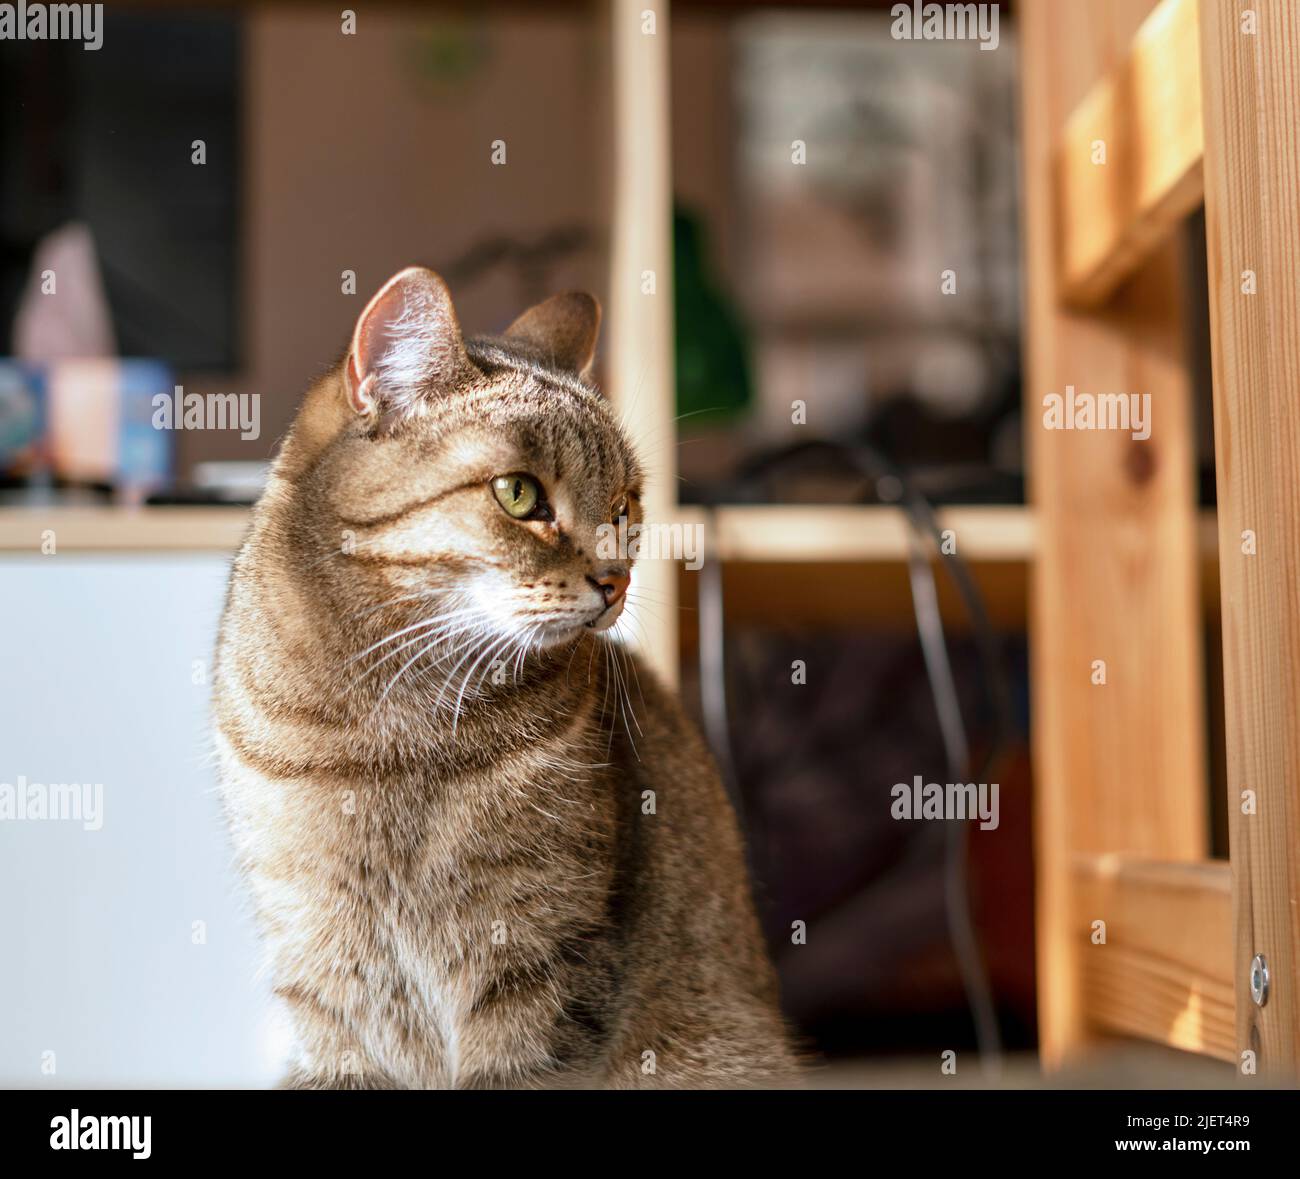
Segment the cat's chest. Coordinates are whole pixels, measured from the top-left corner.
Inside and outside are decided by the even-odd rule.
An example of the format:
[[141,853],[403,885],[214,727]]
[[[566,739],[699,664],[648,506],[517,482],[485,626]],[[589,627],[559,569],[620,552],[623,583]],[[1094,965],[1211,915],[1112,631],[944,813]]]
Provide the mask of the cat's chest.
[[513,1055],[521,1070],[541,1066],[554,1028],[555,1004],[567,986],[566,948],[602,922],[614,873],[614,850],[608,811],[595,800],[513,781],[508,800],[466,792],[455,805],[432,815],[419,850],[407,861],[404,884],[385,921],[393,953],[430,1039],[439,1042],[452,1084],[481,1066],[483,1058]]
[[372,833],[392,871],[389,917],[397,929],[418,926],[455,960],[468,957],[485,943],[492,947],[551,923],[547,916],[586,906],[592,898],[584,881],[602,880],[611,869],[615,850],[616,807],[605,782],[503,767],[499,771],[441,779],[409,790],[405,798],[392,800]]

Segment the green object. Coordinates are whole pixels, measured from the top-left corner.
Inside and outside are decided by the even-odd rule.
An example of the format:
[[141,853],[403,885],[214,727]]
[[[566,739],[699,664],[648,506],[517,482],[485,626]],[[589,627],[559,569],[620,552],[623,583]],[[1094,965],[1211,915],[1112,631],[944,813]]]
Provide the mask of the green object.
[[675,365],[677,414],[691,416],[699,422],[722,421],[734,418],[749,408],[752,398],[748,342],[739,317],[732,304],[709,275],[705,232],[698,218],[678,206],[674,212]]
[[486,17],[466,15],[461,16],[451,15],[443,19],[429,21],[403,43],[404,53],[420,80],[447,91],[457,91],[482,72],[491,55],[491,46]]

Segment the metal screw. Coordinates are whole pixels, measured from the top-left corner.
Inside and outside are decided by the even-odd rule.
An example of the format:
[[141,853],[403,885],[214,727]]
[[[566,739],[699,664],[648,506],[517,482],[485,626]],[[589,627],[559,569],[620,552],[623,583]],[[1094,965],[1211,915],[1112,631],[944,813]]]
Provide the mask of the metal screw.
[[1256,954],[1251,962],[1250,973],[1250,986],[1252,999],[1255,1004],[1261,1008],[1266,1005],[1268,999],[1270,980],[1268,964],[1263,954]]

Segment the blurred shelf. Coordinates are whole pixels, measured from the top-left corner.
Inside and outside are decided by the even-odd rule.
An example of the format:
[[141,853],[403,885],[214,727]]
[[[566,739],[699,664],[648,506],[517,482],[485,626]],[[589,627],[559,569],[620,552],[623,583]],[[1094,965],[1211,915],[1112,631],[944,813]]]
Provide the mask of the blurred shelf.
[[235,551],[250,520],[248,509],[240,507],[153,507],[130,508],[107,506],[85,507],[37,506],[0,509],[0,552],[41,554],[44,534],[53,531],[58,552],[106,552]]
[[[897,509],[889,507],[733,506],[719,509],[715,536],[705,530],[705,545],[723,558],[726,618],[733,624],[779,628],[858,627],[911,629],[915,624],[907,565],[908,531]],[[1023,632],[1027,625],[1029,583],[1036,545],[1034,511],[1023,507],[953,507],[937,513],[940,528],[951,529],[992,624],[1005,632]],[[1219,608],[1216,513],[1212,509],[1199,512],[1199,582],[1206,623],[1217,626]],[[689,650],[697,639],[699,576],[682,568],[679,578],[682,643]],[[940,574],[936,581],[942,617],[954,634],[969,630],[969,618],[952,578]],[[682,508],[683,521],[702,521],[705,514],[697,509]]]
[[[907,522],[899,509],[891,506],[801,505],[738,505],[718,507],[713,529],[708,528],[708,510],[683,506],[678,513],[683,523],[703,523],[705,544],[724,561],[865,563],[906,561],[909,543]],[[1022,506],[977,506],[948,508],[938,512],[939,528],[952,531],[958,555],[971,562],[1027,562],[1033,553],[1033,512]]]
[[[708,509],[681,506],[677,520],[704,528],[704,544],[726,562],[767,563],[865,564],[903,562],[908,552],[908,529],[898,508],[880,506],[802,505],[729,505],[715,509],[711,528]],[[44,531],[54,529],[60,548],[89,551],[225,551],[237,548],[249,520],[248,509],[240,507],[23,507],[0,508],[0,551],[39,553]],[[1035,524],[1033,510],[1020,506],[971,506],[942,509],[938,514],[940,528],[953,531],[957,554],[970,563],[1029,563],[1035,548]],[[1200,513],[1200,539],[1203,561],[1214,562],[1218,550],[1214,511]]]
[[[677,517],[681,523],[702,526],[705,552],[719,554],[724,562],[727,618],[740,624],[813,626],[861,625],[912,626],[912,604],[906,564],[908,545],[907,527],[897,508],[880,506],[800,505],[733,505],[717,508],[712,529],[705,509],[683,505]],[[45,531],[53,530],[60,554],[234,552],[248,524],[249,510],[235,507],[153,507],[137,508],[103,507],[15,507],[0,509],[0,553],[39,556]],[[1028,584],[1035,544],[1035,522],[1032,510],[1011,505],[944,508],[937,514],[941,529],[951,529],[995,627],[1022,631],[1026,625]],[[1219,593],[1215,512],[1200,512],[1201,591],[1208,621],[1217,620]],[[698,573],[679,568],[681,641],[689,648],[695,640]],[[959,632],[967,626],[964,608],[949,576],[938,577],[940,607],[948,624]]]
[[[703,523],[706,551],[722,558],[726,616],[730,624],[785,628],[860,627],[910,628],[914,623],[908,570],[909,528],[899,508],[888,506],[799,505],[733,506],[718,507],[712,529],[705,509],[681,508],[682,522]],[[938,512],[939,528],[953,532],[957,553],[967,562],[994,626],[1009,631],[1025,629],[1029,570],[1034,544],[1033,513],[1022,506],[953,507]],[[689,651],[697,640],[698,575],[682,568],[679,581],[682,646]],[[963,605],[950,577],[937,578],[940,607],[946,624],[959,633],[969,625]]]
[[[908,528],[897,508],[830,505],[745,506],[719,507],[711,529],[707,510],[683,506],[676,519],[704,528],[704,545],[727,561],[866,563],[904,561],[908,550]],[[54,530],[60,549],[82,551],[177,551],[232,550],[238,546],[248,522],[248,509],[235,507],[50,507],[0,508],[0,551],[39,553],[45,530]],[[958,553],[970,562],[1027,562],[1034,546],[1032,514],[1023,507],[962,507],[939,512],[940,527],[953,531]]]

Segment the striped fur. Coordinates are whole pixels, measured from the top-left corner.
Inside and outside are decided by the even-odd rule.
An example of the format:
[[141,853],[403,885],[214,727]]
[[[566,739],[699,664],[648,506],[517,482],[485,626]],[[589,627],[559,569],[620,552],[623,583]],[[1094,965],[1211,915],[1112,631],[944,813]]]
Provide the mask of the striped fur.
[[[375,429],[347,406],[345,360],[308,391],[234,565],[218,646],[215,717],[223,796],[235,848],[255,902],[276,989],[297,1034],[289,1085],[304,1087],[689,1086],[774,1084],[791,1070],[773,979],[753,910],[736,823],[701,741],[649,669],[621,645],[580,625],[595,601],[595,530],[621,495],[640,488],[640,467],[602,399],[578,376],[551,368],[534,344],[508,338],[468,342],[469,369],[390,430]],[[556,502],[556,527],[520,523],[503,513],[488,485],[496,473],[531,472]],[[462,611],[438,633],[423,621],[450,609]]]

